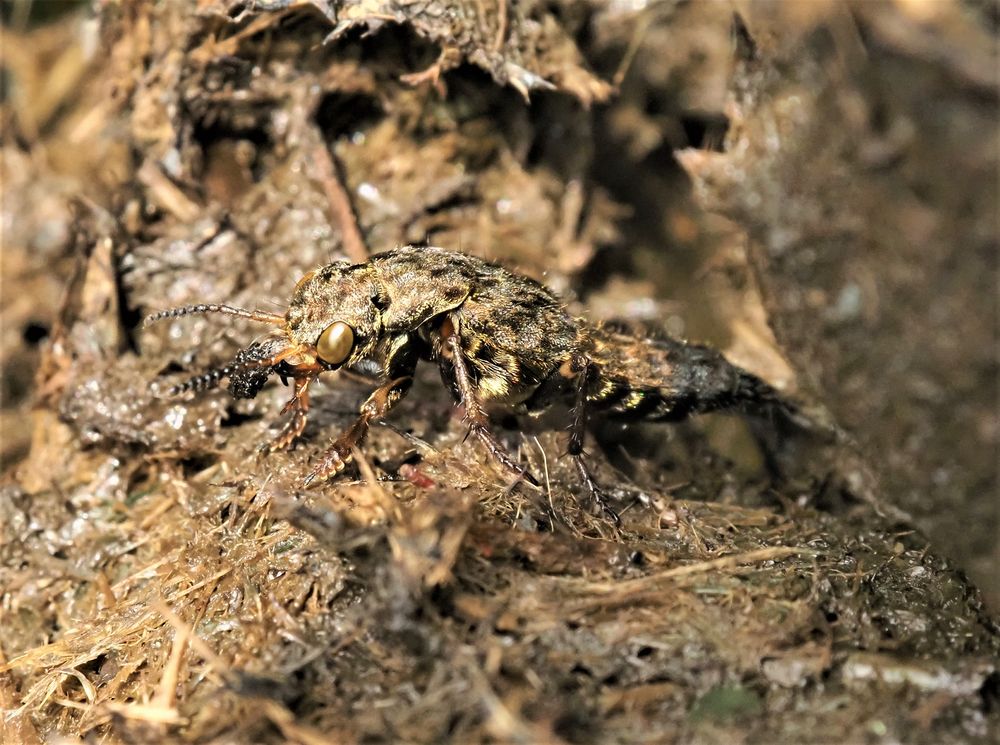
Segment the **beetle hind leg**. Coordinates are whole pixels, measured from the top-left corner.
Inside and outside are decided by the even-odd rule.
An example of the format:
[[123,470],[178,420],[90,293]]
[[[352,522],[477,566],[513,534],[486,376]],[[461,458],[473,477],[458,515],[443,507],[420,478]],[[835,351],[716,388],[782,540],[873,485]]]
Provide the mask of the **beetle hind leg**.
[[571,413],[572,419],[567,450],[575,464],[594,504],[617,524],[621,523],[619,514],[610,506],[610,497],[595,478],[586,462],[584,450],[584,441],[587,423],[587,389],[595,371],[589,359],[583,357],[572,366],[573,371],[577,372],[575,401]]

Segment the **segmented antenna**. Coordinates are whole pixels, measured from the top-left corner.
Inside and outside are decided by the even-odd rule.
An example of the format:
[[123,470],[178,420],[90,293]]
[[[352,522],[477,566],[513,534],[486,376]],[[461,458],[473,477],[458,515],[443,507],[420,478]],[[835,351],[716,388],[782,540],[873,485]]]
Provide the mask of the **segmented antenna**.
[[239,367],[232,365],[227,365],[220,368],[216,368],[195,376],[184,382],[173,386],[168,390],[168,394],[172,396],[191,391],[200,392],[215,388],[223,378],[228,377],[234,373]]
[[284,326],[285,320],[283,316],[263,311],[249,311],[244,309],[218,304],[199,304],[170,309],[149,315],[144,321],[145,326],[164,319],[196,314],[217,313],[239,317],[259,322],[267,323]]
[[190,391],[200,392],[216,387],[223,378],[230,378],[229,391],[236,398],[254,398],[263,387],[272,373],[274,367],[272,363],[276,352],[284,343],[283,339],[273,338],[263,342],[254,342],[248,347],[239,351],[231,362],[224,366],[209,370],[172,387],[168,391],[168,395],[176,395]]

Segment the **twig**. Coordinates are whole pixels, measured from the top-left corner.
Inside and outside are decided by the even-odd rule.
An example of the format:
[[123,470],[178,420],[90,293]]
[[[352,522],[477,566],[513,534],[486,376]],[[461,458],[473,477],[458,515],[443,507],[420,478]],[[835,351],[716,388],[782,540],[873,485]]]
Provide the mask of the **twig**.
[[282,704],[272,700],[261,700],[259,703],[264,714],[281,732],[288,741],[302,745],[335,745],[356,742],[356,738],[350,732],[327,729],[323,731],[295,721],[295,715],[286,707]]
[[612,84],[616,89],[620,87],[624,80],[632,63],[640,48],[654,20],[651,14],[645,13],[637,24],[625,53],[612,79]]
[[506,0],[499,0],[498,5],[498,27],[493,47],[495,52],[499,52],[502,48],[506,37],[508,20],[508,12]]
[[107,701],[102,704],[102,708],[108,712],[127,719],[142,721],[148,724],[175,725],[183,725],[187,720],[180,717],[175,709],[167,709],[155,704],[144,704],[137,702],[127,702]]
[[200,63],[205,64],[213,60],[234,56],[244,40],[262,32],[269,28],[278,26],[286,16],[293,12],[293,8],[289,8],[276,12],[264,14],[259,16],[242,29],[225,39],[220,40],[215,36],[210,37],[198,47],[190,52],[190,57]]
[[161,599],[157,599],[149,603],[153,610],[158,613],[174,628],[177,633],[182,633],[186,635],[188,644],[200,655],[206,660],[216,674],[223,680],[231,680],[232,673],[228,666],[206,643],[193,633],[193,629],[187,624]]
[[139,169],[137,173],[137,178],[146,188],[152,201],[184,223],[194,222],[201,213],[202,207],[188,197],[185,193],[164,174],[156,163],[147,159]]
[[[42,741],[30,718],[22,708],[18,710],[17,705],[22,699],[16,683],[12,676],[5,671],[0,673],[0,707],[4,712],[4,716],[0,717],[0,742],[19,742],[28,745],[39,745]],[[7,660],[2,648],[0,648],[0,666],[6,666]]]
[[779,546],[760,549],[738,554],[731,554],[713,559],[676,567],[644,577],[616,582],[586,582],[586,589],[592,592],[610,594],[638,592],[651,589],[662,580],[682,577],[749,564],[801,555],[815,555],[815,550],[799,547]]
[[358,263],[366,262],[370,255],[366,247],[347,193],[342,183],[333,155],[323,143],[315,147],[313,153],[317,176],[325,192],[333,212],[333,216],[340,228],[345,252],[350,259]]
[[465,665],[473,691],[477,695],[486,718],[485,728],[492,736],[503,742],[512,742],[535,743],[539,745],[565,745],[566,741],[561,738],[546,723],[537,723],[526,720],[517,709],[520,697],[516,691],[510,697],[513,708],[499,697],[477,660],[467,659]]

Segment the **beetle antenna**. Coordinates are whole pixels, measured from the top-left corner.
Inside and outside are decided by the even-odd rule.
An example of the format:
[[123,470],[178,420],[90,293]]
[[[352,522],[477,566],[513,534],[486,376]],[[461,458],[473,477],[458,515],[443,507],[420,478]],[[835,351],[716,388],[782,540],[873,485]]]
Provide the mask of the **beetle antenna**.
[[285,321],[284,316],[259,310],[254,311],[218,304],[199,304],[169,309],[147,316],[144,321],[145,326],[164,319],[196,314],[218,313],[276,325],[284,325]]
[[173,386],[168,390],[168,394],[173,396],[190,391],[200,392],[215,388],[224,377],[226,377],[233,372],[233,366],[227,364],[227,366],[210,370],[193,377],[182,383],[177,384]]
[[208,370],[168,389],[168,395],[173,396],[191,391],[200,392],[215,388],[223,378],[231,378],[236,374],[250,370],[267,370],[272,367],[266,360],[251,360],[237,363],[231,363],[224,366]]
[[232,361],[223,366],[211,369],[171,387],[167,392],[171,396],[191,391],[199,392],[215,388],[223,378],[230,378],[229,391],[235,398],[253,398],[262,388],[279,363],[296,350],[286,346],[284,340],[276,337],[272,337],[260,342],[254,342],[246,348],[239,350]]

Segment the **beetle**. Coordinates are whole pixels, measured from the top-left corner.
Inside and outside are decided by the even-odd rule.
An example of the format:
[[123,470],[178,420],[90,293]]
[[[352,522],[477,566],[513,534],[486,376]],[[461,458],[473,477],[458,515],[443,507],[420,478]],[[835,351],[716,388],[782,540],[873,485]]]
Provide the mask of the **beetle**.
[[171,389],[173,393],[206,390],[228,377],[230,394],[238,398],[254,398],[273,374],[292,382],[293,394],[281,412],[290,416],[266,450],[287,449],[303,432],[309,411],[309,387],[323,372],[346,368],[378,382],[351,425],[332,442],[303,480],[304,487],[341,473],[373,423],[385,417],[410,389],[417,364],[422,360],[436,363],[446,386],[463,409],[469,430],[506,469],[534,482],[490,429],[489,410],[498,407],[520,413],[537,413],[557,402],[567,403],[570,414],[568,450],[595,501],[614,516],[582,455],[588,415],[627,420],[679,421],[693,414],[737,407],[793,409],[768,383],[732,364],[712,348],[655,335],[638,334],[621,324],[596,325],[568,313],[558,297],[541,283],[497,264],[473,256],[429,246],[407,246],[371,256],[365,263],[335,262],[306,273],[296,284],[284,315],[214,304],[191,305],[149,315],[146,323],[193,314],[220,313],[274,326],[273,333],[239,351],[230,364],[207,372]]

